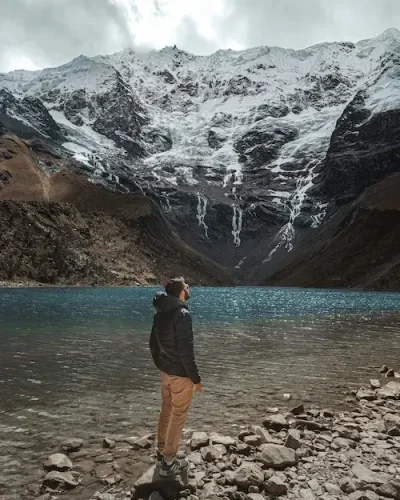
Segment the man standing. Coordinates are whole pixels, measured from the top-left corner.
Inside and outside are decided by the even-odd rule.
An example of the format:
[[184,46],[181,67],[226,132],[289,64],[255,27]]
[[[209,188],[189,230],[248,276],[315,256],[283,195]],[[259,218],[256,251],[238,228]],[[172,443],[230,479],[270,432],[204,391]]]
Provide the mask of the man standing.
[[158,428],[158,442],[157,465],[161,465],[160,476],[170,476],[189,466],[185,460],[178,460],[177,455],[182,434],[194,393],[202,390],[202,384],[194,354],[192,320],[186,302],[190,297],[189,286],[183,278],[176,278],[169,281],[165,288],[165,292],[160,292],[154,297],[153,304],[156,309],[150,339],[150,347],[153,359],[157,368],[161,371],[162,393],[162,404]]

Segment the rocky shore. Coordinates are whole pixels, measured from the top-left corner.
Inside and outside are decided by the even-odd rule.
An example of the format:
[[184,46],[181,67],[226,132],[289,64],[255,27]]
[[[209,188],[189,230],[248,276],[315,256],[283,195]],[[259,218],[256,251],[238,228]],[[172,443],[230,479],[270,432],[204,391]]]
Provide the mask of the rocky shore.
[[77,438],[62,442],[59,451],[44,459],[39,480],[29,486],[23,496],[3,495],[1,500],[32,499],[49,500],[57,498],[80,500],[86,499],[101,500],[146,499],[151,498],[202,500],[261,500],[278,497],[283,499],[324,500],[344,499],[359,500],[400,499],[400,375],[385,366],[381,370],[383,380],[374,379],[347,398],[346,403],[351,409],[341,412],[327,410],[307,409],[302,404],[285,413],[271,407],[261,424],[243,428],[237,436],[227,436],[215,433],[194,432],[186,442],[186,455],[190,465],[187,474],[173,480],[159,480],[154,462],[154,436],[131,437],[121,436],[106,437],[97,447],[88,448]]

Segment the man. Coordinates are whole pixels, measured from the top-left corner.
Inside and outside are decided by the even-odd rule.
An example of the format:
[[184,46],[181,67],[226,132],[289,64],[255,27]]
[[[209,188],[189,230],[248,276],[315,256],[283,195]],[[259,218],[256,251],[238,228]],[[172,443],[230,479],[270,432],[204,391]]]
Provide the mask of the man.
[[176,278],[169,281],[165,288],[165,292],[160,292],[154,297],[153,304],[156,309],[150,339],[150,347],[153,359],[157,368],[161,371],[162,393],[162,404],[158,428],[158,442],[157,465],[161,466],[160,475],[165,476],[170,476],[189,466],[186,461],[176,459],[182,434],[194,393],[202,390],[202,384],[194,354],[192,322],[186,302],[190,297],[189,286],[183,278]]

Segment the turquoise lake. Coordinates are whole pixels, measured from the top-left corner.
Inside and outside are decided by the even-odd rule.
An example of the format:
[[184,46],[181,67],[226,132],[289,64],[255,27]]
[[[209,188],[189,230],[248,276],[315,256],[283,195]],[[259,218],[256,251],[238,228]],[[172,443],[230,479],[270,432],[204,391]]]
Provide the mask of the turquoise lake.
[[[90,440],[103,435],[123,434],[135,436],[156,426],[159,401],[159,376],[152,362],[148,346],[148,340],[153,314],[152,297],[159,288],[54,288],[50,289],[0,289],[0,455],[2,459],[3,474],[9,484],[18,479],[21,466],[32,463],[66,437],[80,437]],[[196,353],[206,390],[194,403],[187,429],[232,431],[236,427],[259,421],[269,407],[294,405],[300,401],[310,406],[336,407],[347,397],[349,391],[377,377],[377,368],[383,364],[397,366],[400,350],[400,294],[327,290],[263,288],[194,288],[189,305],[194,321]],[[22,465],[12,468],[9,464],[17,457]],[[285,401],[285,394],[291,394],[291,402]]]

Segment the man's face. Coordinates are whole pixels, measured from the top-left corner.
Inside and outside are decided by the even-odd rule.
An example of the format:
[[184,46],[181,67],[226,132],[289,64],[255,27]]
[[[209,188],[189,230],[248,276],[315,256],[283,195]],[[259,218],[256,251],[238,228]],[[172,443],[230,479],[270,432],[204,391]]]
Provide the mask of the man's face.
[[190,294],[189,285],[185,283],[184,291],[185,293],[185,301],[189,300],[190,298]]

